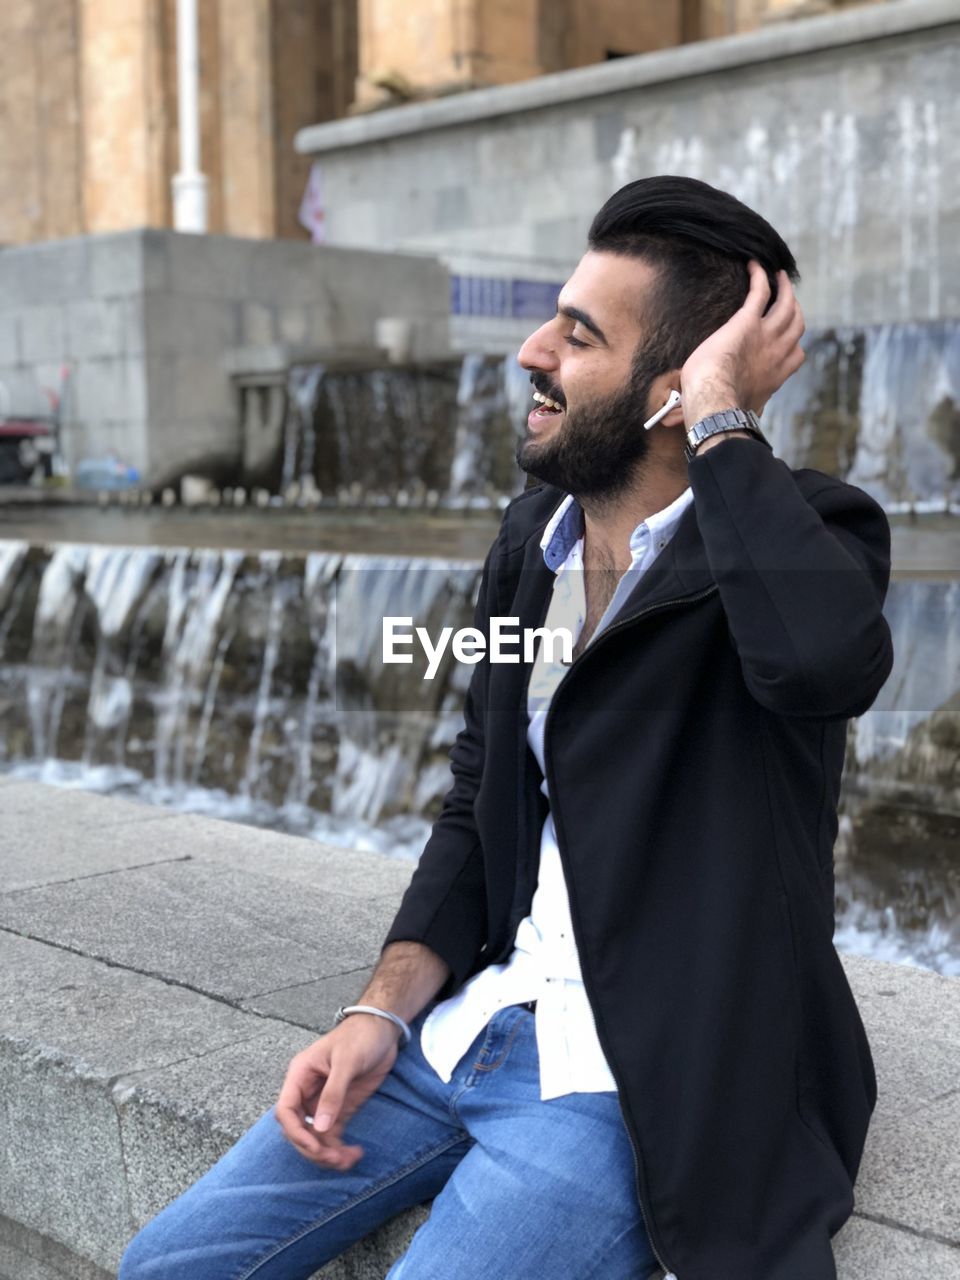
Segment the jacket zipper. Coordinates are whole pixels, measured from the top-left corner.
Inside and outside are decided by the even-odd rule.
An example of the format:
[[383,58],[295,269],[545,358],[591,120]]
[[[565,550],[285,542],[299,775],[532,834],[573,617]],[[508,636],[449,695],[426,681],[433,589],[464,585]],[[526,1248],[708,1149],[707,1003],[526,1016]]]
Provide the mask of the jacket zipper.
[[[557,845],[564,871],[571,903],[571,917],[574,924],[574,942],[581,974],[593,1014],[594,1001],[591,997],[591,987],[581,959],[576,924],[578,913],[570,888],[571,881],[566,866],[555,789],[549,779],[549,752],[547,731],[560,689],[569,679],[574,669],[610,635],[631,625],[651,613],[697,602],[717,592],[719,587],[715,584],[701,592],[656,603],[604,629],[570,666],[555,689],[544,725],[544,760],[557,837]],[[618,1087],[618,1103],[631,1146],[634,1163],[637,1196],[641,1217],[656,1261],[665,1273],[664,1280],[677,1280],[677,1276],[666,1263],[650,1231],[650,1221],[643,1195],[638,1154],[639,1140],[631,1125],[623,1106],[623,1084],[594,1016],[594,1027]]]

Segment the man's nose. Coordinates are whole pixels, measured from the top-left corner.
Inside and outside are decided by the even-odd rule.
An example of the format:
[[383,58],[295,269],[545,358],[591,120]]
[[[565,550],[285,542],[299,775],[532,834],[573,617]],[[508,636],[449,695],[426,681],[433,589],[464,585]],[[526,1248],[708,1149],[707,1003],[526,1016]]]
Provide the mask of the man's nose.
[[555,370],[558,366],[557,354],[552,339],[550,322],[547,322],[527,338],[518,352],[517,359],[522,368],[532,370]]

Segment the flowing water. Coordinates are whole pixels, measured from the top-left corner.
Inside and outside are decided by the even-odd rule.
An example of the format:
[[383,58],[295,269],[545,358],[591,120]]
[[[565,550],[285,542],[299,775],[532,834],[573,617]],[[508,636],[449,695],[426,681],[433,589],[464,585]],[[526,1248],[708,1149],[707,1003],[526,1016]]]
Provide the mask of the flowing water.
[[[445,658],[435,680],[424,680],[421,654],[411,666],[384,665],[379,651],[383,616],[411,617],[431,634],[470,624],[482,559],[495,533],[499,509],[523,484],[513,458],[531,389],[514,361],[478,356],[427,369],[338,370],[308,365],[290,372],[285,419],[261,482],[301,503],[266,509],[0,508],[0,769],[62,785],[94,788],[408,858],[418,856],[450,782],[448,753],[457,732],[470,668]],[[896,667],[872,710],[850,725],[837,865],[837,945],[960,974],[960,606],[960,468],[960,328],[946,323],[824,330],[806,336],[807,361],[763,414],[777,453],[793,466],[812,466],[859,483],[892,513],[895,574],[885,607],[896,650]]]
[[[318,551],[307,554],[61,544],[46,548],[7,540],[0,548],[0,767],[19,776],[112,792],[402,857],[418,856],[450,782],[448,753],[458,729],[469,668],[446,655],[434,680],[424,680],[426,661],[416,649],[411,665],[384,665],[381,654],[381,618],[410,616],[432,636],[470,624],[480,571],[479,559]],[[897,666],[873,709],[850,726],[843,818],[837,848],[838,945],[960,973],[957,744],[960,740],[960,582],[905,575],[892,582],[886,608],[897,651]]]
[[394,368],[329,368],[320,365],[296,366],[289,373],[283,429],[270,451],[257,451],[257,462],[242,478],[243,484],[262,486],[277,494],[318,491],[324,496],[351,494],[387,504],[413,504],[430,494],[437,503],[451,509],[495,506],[498,498],[518,492],[523,480],[514,462],[530,404],[530,377],[513,359],[475,354],[444,363]]

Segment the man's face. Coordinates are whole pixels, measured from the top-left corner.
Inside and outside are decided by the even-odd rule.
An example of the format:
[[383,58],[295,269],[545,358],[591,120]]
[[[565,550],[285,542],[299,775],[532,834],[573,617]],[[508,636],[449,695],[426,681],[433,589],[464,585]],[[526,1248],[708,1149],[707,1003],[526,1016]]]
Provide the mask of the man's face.
[[538,402],[528,417],[526,434],[516,450],[520,468],[578,497],[614,498],[628,486],[649,449],[649,437],[642,424],[648,416],[648,399],[653,373],[635,363],[644,337],[641,321],[657,275],[645,261],[588,250],[559,296],[557,314],[528,338],[518,354],[518,362],[531,373],[532,388],[561,406],[559,411]]

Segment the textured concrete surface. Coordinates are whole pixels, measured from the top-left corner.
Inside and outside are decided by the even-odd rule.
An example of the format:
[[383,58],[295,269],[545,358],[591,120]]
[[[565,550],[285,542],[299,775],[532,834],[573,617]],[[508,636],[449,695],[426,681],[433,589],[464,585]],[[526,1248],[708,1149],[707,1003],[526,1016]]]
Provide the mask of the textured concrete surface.
[[[412,866],[205,818],[163,814],[144,806],[0,778],[0,1097],[6,1138],[0,1150],[0,1280],[107,1280],[133,1232],[199,1176],[273,1103],[290,1058],[329,1025],[335,1005],[359,994]],[[881,1093],[859,1179],[855,1214],[835,1240],[840,1280],[912,1280],[917,1274],[960,1280],[960,1162],[956,1156],[960,1092],[960,980],[856,958],[844,959],[874,1050]],[[325,1280],[379,1280],[425,1214],[424,1210],[395,1220],[321,1273]],[[32,830],[33,863],[21,850]]]
[[[780,231],[794,252],[804,278],[799,293],[808,327],[943,319],[960,312],[960,180],[956,157],[960,102],[960,13],[954,0],[914,0],[850,10],[732,37],[695,43],[471,94],[316,126],[298,134],[298,146],[323,162],[330,244],[441,252],[460,272],[499,277],[521,275],[562,280],[581,255],[591,217],[611,192],[630,180],[653,174],[683,174],[715,184],[755,207]],[[503,321],[504,351],[518,339],[517,324]]]
[[[164,823],[171,815],[144,805],[78,792],[50,790],[44,809],[44,824],[38,823],[36,786],[9,780],[3,789],[3,824],[4,858],[1,881],[6,892],[97,875],[150,862],[182,859],[183,852],[161,837],[147,854],[141,841],[143,824]],[[93,833],[94,838],[77,841],[77,832]]]

